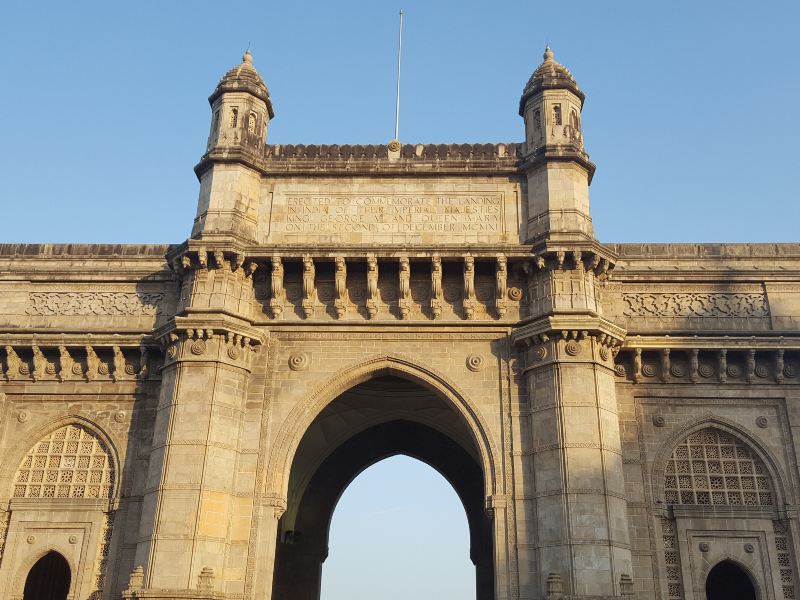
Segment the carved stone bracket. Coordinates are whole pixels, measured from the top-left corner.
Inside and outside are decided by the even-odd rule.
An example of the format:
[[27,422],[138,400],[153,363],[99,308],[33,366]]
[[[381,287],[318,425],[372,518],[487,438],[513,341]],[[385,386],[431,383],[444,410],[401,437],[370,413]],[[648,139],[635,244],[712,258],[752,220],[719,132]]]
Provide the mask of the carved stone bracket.
[[610,369],[614,368],[614,358],[619,351],[625,336],[625,331],[612,323],[599,317],[583,316],[553,316],[529,323],[515,330],[512,334],[512,340],[515,345],[526,350],[525,370],[536,369],[555,362],[593,362],[601,364]]
[[615,370],[619,379],[634,383],[701,384],[705,383],[724,384],[800,383],[800,344],[782,347],[775,347],[785,342],[781,339],[752,339],[749,348],[746,339],[717,338],[663,341],[662,345],[639,337],[629,340],[616,357]]
[[8,382],[23,381],[83,381],[108,380],[119,382],[127,380],[147,380],[154,371],[152,363],[160,363],[153,346],[137,341],[109,339],[96,340],[89,334],[81,337],[50,336],[24,341],[17,338],[4,345],[0,358],[0,377]]
[[252,362],[252,356],[264,342],[264,334],[236,320],[228,318],[218,318],[210,319],[187,317],[175,317],[171,322],[157,331],[155,337],[165,351],[165,366],[181,361],[211,361],[222,362],[249,370]]

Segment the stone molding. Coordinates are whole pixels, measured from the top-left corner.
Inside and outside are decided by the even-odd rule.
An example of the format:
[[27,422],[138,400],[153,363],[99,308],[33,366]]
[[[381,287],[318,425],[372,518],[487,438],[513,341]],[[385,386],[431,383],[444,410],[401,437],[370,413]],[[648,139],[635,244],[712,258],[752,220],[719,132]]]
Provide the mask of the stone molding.
[[622,293],[622,301],[626,304],[621,313],[627,318],[650,317],[677,317],[682,318],[691,317],[708,318],[731,317],[745,318],[770,317],[770,312],[766,295],[762,293],[683,292],[675,293]]
[[166,295],[160,292],[68,292],[29,291],[30,304],[26,311],[27,315],[58,316],[86,316],[90,315],[107,316],[160,316],[163,311],[162,305]]

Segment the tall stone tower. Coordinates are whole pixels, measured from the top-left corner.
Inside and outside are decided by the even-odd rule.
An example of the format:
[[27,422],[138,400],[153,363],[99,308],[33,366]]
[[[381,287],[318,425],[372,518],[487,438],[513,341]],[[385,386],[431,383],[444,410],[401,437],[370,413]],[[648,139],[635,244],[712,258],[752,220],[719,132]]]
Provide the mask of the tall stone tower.
[[539,588],[540,593],[563,591],[571,597],[620,595],[629,585],[631,569],[625,492],[614,378],[614,354],[624,338],[624,330],[602,317],[596,287],[613,263],[614,256],[595,240],[589,210],[588,187],[594,168],[584,150],[579,117],[585,96],[568,70],[555,61],[552,51],[547,47],[543,60],[526,85],[520,103],[520,113],[525,119],[526,137],[522,162],[527,182],[527,238],[535,257],[528,267],[529,316],[521,321],[513,336],[518,346],[524,347],[524,374],[531,411],[530,462],[523,471],[533,474],[525,484],[527,527],[523,535],[534,542],[527,568],[521,568],[521,584]]
[[207,146],[207,152],[196,169],[201,185],[197,213],[192,231],[192,238],[215,239],[227,239],[230,235],[248,243],[254,239],[257,221],[260,175],[253,166],[264,146],[269,122],[275,115],[267,87],[253,65],[252,54],[247,50],[241,64],[229,70],[223,77],[209,98],[212,111],[212,121]]

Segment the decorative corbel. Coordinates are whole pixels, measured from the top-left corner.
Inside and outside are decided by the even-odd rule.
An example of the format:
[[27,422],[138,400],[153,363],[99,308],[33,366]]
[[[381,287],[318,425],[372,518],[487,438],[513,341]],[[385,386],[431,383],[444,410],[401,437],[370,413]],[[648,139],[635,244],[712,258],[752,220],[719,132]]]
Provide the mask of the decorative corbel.
[[226,263],[223,250],[215,250],[213,253],[215,263],[218,269],[223,269]]
[[244,263],[244,274],[246,278],[251,278],[258,269],[258,263],[252,260]]
[[475,274],[474,257],[468,255],[464,257],[463,273],[464,277],[464,291],[463,308],[466,319],[470,320],[474,318],[475,302],[475,295],[474,278]]
[[337,318],[342,318],[346,312],[347,290],[346,281],[347,273],[345,257],[339,256],[335,258],[335,275],[334,279],[335,289],[335,294],[334,307]]
[[313,259],[309,254],[303,255],[303,272],[302,277],[303,293],[302,308],[305,318],[309,318],[313,314],[314,310],[315,278],[315,267]]
[[746,365],[746,382],[751,383],[755,376],[755,349],[750,349],[747,354]]
[[271,278],[271,295],[269,303],[272,317],[277,318],[282,312],[285,299],[284,276],[284,269],[280,256],[273,256],[271,260],[272,267]]
[[399,258],[399,297],[398,304],[401,319],[407,319],[410,312],[410,303],[411,299],[410,292],[410,263],[407,255]]
[[87,368],[85,372],[85,377],[87,381],[92,381],[97,377],[100,365],[100,361],[92,346],[87,345],[85,348],[87,359]]
[[58,347],[59,353],[59,359],[58,370],[59,380],[62,382],[70,378],[74,373],[76,363],[69,353],[67,349],[63,344]]
[[367,254],[367,296],[366,305],[368,316],[371,319],[375,317],[377,313],[378,279],[378,261],[374,254]]
[[23,375],[23,363],[11,345],[5,345],[6,359],[6,377],[8,381],[18,379],[19,375]]
[[572,257],[575,267],[575,269],[582,272],[584,270],[584,266],[582,258],[582,253],[579,249],[572,252]]
[[137,375],[137,379],[142,380],[146,380],[149,374],[149,349],[144,345],[140,345],[140,352],[139,369]]
[[634,353],[633,360],[633,378],[635,383],[640,383],[642,380],[642,348],[636,348]]
[[670,378],[671,361],[670,360],[670,348],[664,348],[661,352],[661,378],[662,382],[668,382]]
[[442,279],[442,265],[440,255],[434,254],[431,259],[431,296],[430,305],[432,318],[436,319],[442,315],[442,300],[443,296]]
[[47,365],[47,360],[37,344],[32,346],[33,360],[33,368],[32,377],[33,381],[39,381],[45,377]]
[[506,305],[507,283],[507,258],[501,254],[497,256],[496,271],[495,307],[497,315],[501,318],[505,315],[507,310]]
[[779,384],[784,380],[784,349],[777,349],[775,357],[775,371],[776,380]]
[[719,379],[720,383],[726,383],[727,379],[727,349],[721,349],[718,353],[719,375]]
[[112,350],[113,352],[113,363],[114,369],[113,376],[115,381],[118,381],[124,378],[126,374],[125,370],[126,364],[125,358],[119,346],[113,346]]
[[198,262],[200,269],[204,270],[208,268],[208,255],[207,251],[204,247],[197,250],[197,254]]
[[699,349],[693,349],[689,351],[690,363],[690,379],[694,384],[699,382]]

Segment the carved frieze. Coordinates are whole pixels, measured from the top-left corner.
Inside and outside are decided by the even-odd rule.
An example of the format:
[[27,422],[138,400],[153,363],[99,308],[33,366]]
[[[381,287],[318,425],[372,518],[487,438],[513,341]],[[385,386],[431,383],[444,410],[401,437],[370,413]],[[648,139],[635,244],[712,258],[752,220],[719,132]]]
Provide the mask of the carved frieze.
[[623,293],[622,298],[624,304],[623,315],[627,317],[707,317],[711,318],[728,317],[769,317],[769,309],[765,294],[753,293],[689,292],[691,293]]
[[156,316],[161,314],[164,294],[159,292],[140,293],[128,292],[30,292],[30,304],[26,311],[28,315],[59,316],[84,316],[89,315],[112,316]]

